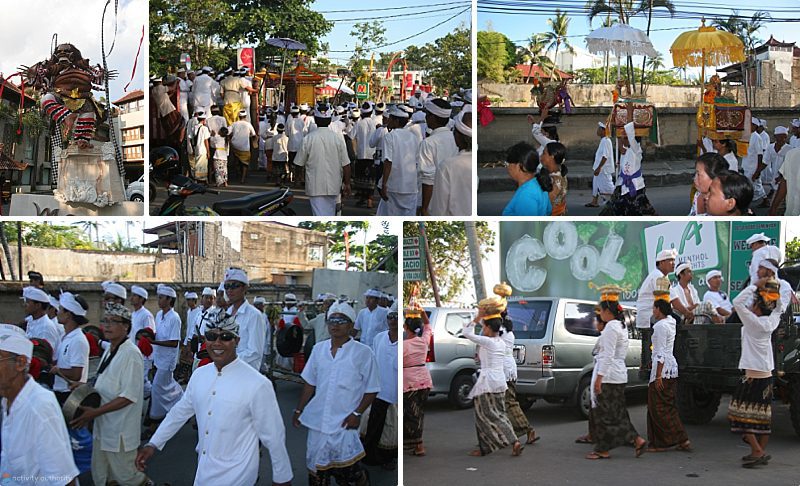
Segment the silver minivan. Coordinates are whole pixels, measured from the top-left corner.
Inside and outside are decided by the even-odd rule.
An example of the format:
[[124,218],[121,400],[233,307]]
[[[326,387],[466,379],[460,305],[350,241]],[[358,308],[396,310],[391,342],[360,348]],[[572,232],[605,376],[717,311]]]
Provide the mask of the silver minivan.
[[[518,366],[517,394],[521,405],[526,409],[537,399],[542,398],[551,403],[565,403],[574,407],[581,416],[588,417],[590,402],[590,384],[593,367],[592,351],[599,335],[594,325],[594,315],[595,301],[556,297],[533,297],[529,298],[511,297],[508,302],[508,312],[514,323],[513,331],[515,336],[514,356]],[[646,388],[647,382],[639,379],[639,369],[641,358],[641,336],[635,325],[635,307],[622,305],[625,309],[624,321],[629,333],[629,347],[626,359],[629,389]]]
[[433,385],[430,394],[447,394],[450,401],[456,408],[466,408],[472,405],[472,400],[467,396],[473,387],[473,375],[478,367],[475,360],[476,348],[475,344],[462,336],[463,326],[474,319],[478,311],[471,309],[449,308],[432,308],[425,308],[432,328],[432,334],[426,366],[431,375]]

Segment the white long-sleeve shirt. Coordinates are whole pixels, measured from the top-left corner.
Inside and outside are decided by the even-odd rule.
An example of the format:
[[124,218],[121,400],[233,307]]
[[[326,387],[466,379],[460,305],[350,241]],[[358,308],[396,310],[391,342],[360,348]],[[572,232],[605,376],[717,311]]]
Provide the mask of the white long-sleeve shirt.
[[[63,486],[79,475],[79,471],[74,462],[70,439],[61,409],[53,393],[40,385],[32,377],[26,376],[26,382],[9,408],[7,399],[2,397],[2,454],[0,458],[0,471],[12,481],[6,484],[33,486]],[[12,478],[30,478],[16,481]]]
[[287,120],[286,127],[286,133],[288,137],[288,152],[296,152],[300,151],[305,136],[308,130],[303,118],[298,115],[293,115]]
[[765,148],[763,144],[763,140],[759,134],[753,131],[749,143],[747,153],[743,158],[741,162],[742,168],[745,172],[745,175],[750,176],[758,169],[758,157],[762,155],[762,162]]
[[660,270],[654,269],[645,279],[638,291],[636,306],[637,310],[636,319],[636,328],[650,328],[650,320],[652,316],[654,301],[654,294],[656,279],[665,276]]
[[506,345],[500,336],[491,337],[475,334],[474,329],[475,325],[473,321],[465,323],[463,330],[463,336],[469,340],[479,345],[478,352],[481,369],[477,380],[469,394],[469,398],[488,393],[504,393],[507,389],[506,376],[504,366],[506,351]]
[[194,107],[203,107],[210,106],[215,103],[212,94],[212,88],[217,84],[211,77],[206,74],[201,74],[195,78],[192,88],[193,101]]
[[141,308],[132,312],[132,323],[131,330],[128,337],[131,342],[136,343],[135,336],[138,331],[145,328],[151,328],[155,333],[155,320],[153,314],[143,306]]
[[376,398],[392,404],[398,403],[398,364],[397,355],[398,341],[391,342],[389,335],[389,330],[380,333],[375,336],[372,347],[374,352],[377,366],[380,385],[380,391]]
[[432,195],[428,211],[431,216],[467,216],[472,214],[472,164],[471,151],[461,151],[455,156],[445,161],[439,166],[434,183],[435,190]]
[[645,182],[641,172],[643,152],[639,143],[635,137],[635,130],[633,121],[623,126],[629,143],[626,153],[621,156],[620,163],[620,176],[617,180],[617,186],[621,186],[621,193],[623,196],[629,193],[630,189],[623,183],[623,177],[632,176],[638,172],[640,174],[633,178],[632,182],[637,191],[645,188]]
[[[263,313],[253,306],[245,299],[241,305],[236,311],[235,316],[235,320],[239,327],[239,344],[236,349],[238,358],[245,362],[258,371],[260,367],[266,344],[266,319]],[[226,310],[229,314],[233,309],[233,305]]]
[[332,340],[327,340],[316,343],[301,375],[304,381],[315,388],[315,395],[308,403],[299,418],[300,422],[307,428],[326,434],[334,434],[342,429],[342,423],[359,405],[365,394],[380,392],[380,385],[375,357],[369,347],[354,340],[350,339],[337,350],[335,358],[331,353]]
[[540,122],[532,125],[531,132],[533,137],[539,145],[537,149],[538,154],[541,158],[541,156],[547,144],[555,141],[547,137],[542,130],[542,123]]
[[196,486],[220,484],[248,486],[256,483],[259,466],[258,442],[267,447],[272,463],[272,481],[278,483],[290,481],[293,477],[291,465],[285,444],[285,429],[272,384],[265,377],[238,358],[220,370],[213,364],[198,368],[192,375],[184,395],[172,408],[149,442],[160,450],[176,434],[189,418],[196,416],[198,428],[198,466],[194,482]]
[[387,134],[384,140],[384,160],[388,160],[392,164],[390,173],[386,183],[386,191],[401,194],[416,194],[418,190],[417,169],[417,158],[419,142],[417,136],[407,129],[394,129]]
[[341,194],[344,167],[350,164],[344,139],[326,127],[322,127],[310,133],[305,137],[293,164],[305,167],[306,177],[306,196],[333,196]]
[[665,379],[678,378],[678,365],[673,353],[676,334],[676,322],[672,316],[668,316],[660,320],[653,325],[652,344],[652,366],[649,383],[651,383],[657,379],[657,368],[659,363],[663,363],[661,378]]
[[28,338],[36,338],[45,339],[51,346],[53,350],[53,355],[55,356],[61,340],[60,335],[57,328],[46,314],[43,314],[40,318],[31,320],[28,324],[26,330],[26,334]]
[[419,165],[418,174],[419,180],[421,184],[430,186],[434,185],[436,173],[441,164],[446,160],[458,155],[459,150],[455,143],[453,132],[445,127],[441,127],[434,130],[431,135],[426,138],[419,144],[418,165]]
[[627,370],[625,360],[628,348],[628,332],[623,323],[617,320],[612,320],[607,323],[598,340],[600,347],[600,351],[597,356],[597,365],[598,369],[597,374],[602,376],[602,383],[615,384],[623,384],[628,382]]
[[739,369],[767,372],[771,372],[774,367],[774,363],[771,339],[773,331],[779,326],[782,306],[778,304],[771,314],[767,316],[756,316],[749,308],[757,289],[755,285],[750,285],[741,292],[733,301],[733,305],[742,322],[741,336],[742,340],[741,348],[742,348],[739,364]]
[[374,337],[380,332],[388,330],[388,309],[379,306],[375,306],[377,307],[371,311],[366,307],[360,310],[357,316],[354,324],[354,328],[361,331],[360,342],[372,348]]
[[749,273],[751,283],[755,283],[759,279],[757,274],[760,262],[765,259],[772,259],[779,262],[781,259],[780,250],[774,245],[767,244],[767,245],[760,248],[753,252],[752,255],[748,273]]
[[375,120],[371,118],[362,118],[356,123],[352,133],[352,137],[355,142],[355,151],[357,159],[373,159],[374,152],[375,148],[371,147],[369,142],[371,136],[375,130]]
[[515,337],[512,331],[505,331],[501,337],[501,338],[505,345],[504,368],[505,378],[507,382],[517,380],[517,365],[513,355],[513,350],[515,339]]

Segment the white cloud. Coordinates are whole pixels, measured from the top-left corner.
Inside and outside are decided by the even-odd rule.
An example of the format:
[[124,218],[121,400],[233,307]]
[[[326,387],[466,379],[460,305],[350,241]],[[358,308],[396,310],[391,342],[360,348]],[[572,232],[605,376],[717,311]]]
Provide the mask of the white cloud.
[[[102,64],[101,47],[101,20],[106,0],[26,0],[17,8],[5,8],[0,19],[0,71],[5,77],[15,73],[20,65],[30,65],[49,58],[53,33],[57,34],[59,43],[69,42],[75,45],[92,64]],[[110,82],[110,95],[113,101],[124,96],[123,87],[129,82],[143,27],[146,26],[148,4],[147,0],[121,0],[118,9],[116,44],[112,53],[107,58],[108,68],[119,71],[118,78]],[[142,89],[144,84],[146,48],[146,39],[138,60],[135,77],[128,90]],[[110,49],[114,34],[114,4],[113,0],[107,10],[104,28],[105,32],[106,53]]]

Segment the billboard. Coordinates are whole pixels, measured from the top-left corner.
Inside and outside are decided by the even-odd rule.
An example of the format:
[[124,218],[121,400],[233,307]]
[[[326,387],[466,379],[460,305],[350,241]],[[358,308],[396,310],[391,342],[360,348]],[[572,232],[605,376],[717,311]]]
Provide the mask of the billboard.
[[779,247],[780,224],[776,222],[733,223],[729,222],[697,220],[674,222],[622,221],[584,221],[528,222],[508,221],[499,223],[501,279],[509,283],[517,296],[564,296],[593,300],[598,298],[597,287],[612,283],[620,285],[624,290],[622,298],[627,301],[636,300],[639,287],[645,278],[655,267],[655,256],[659,250],[673,248],[677,253],[677,263],[690,262],[694,271],[693,283],[701,297],[706,291],[705,274],[714,269],[720,270],[724,276],[723,290],[735,296],[741,286],[742,274],[746,279],[749,251],[731,244],[761,231],[774,238]]

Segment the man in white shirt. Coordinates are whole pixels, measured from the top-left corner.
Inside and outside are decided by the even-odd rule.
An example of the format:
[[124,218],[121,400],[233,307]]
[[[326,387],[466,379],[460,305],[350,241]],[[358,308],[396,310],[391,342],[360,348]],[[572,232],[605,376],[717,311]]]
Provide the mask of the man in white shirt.
[[753,182],[753,201],[763,199],[766,195],[761,180],[761,172],[765,169],[764,158],[765,147],[762,138],[756,130],[760,125],[760,121],[756,118],[752,118],[752,131],[748,147],[747,154],[742,158],[741,165],[745,175]]
[[459,151],[456,155],[446,160],[438,167],[434,181],[434,190],[429,208],[430,216],[466,216],[472,214],[472,163],[471,156],[472,150],[471,105],[468,106],[454,118],[454,129],[452,136]]
[[306,331],[313,332],[314,336],[314,342],[317,343],[331,338],[327,328],[326,319],[327,312],[330,307],[337,299],[335,295],[330,293],[320,294],[317,300],[318,312],[314,318],[308,319],[305,309],[301,308],[297,311],[297,316],[302,326]]
[[[775,137],[775,142],[768,145],[765,152],[764,163],[767,167],[769,180],[769,184],[772,189],[776,189],[778,185],[777,179],[780,175],[780,169],[784,162],[786,154],[792,149],[787,143],[788,131],[784,126],[777,126],[774,131]],[[769,200],[765,199],[761,204],[761,207],[769,207]]]
[[300,109],[296,105],[292,105],[289,111],[289,116],[286,122],[286,133],[288,140],[289,165],[293,175],[293,181],[300,182],[299,174],[300,170],[294,164],[295,159],[302,146],[304,137],[307,132],[307,126],[305,123],[305,118],[300,116]]
[[265,114],[259,115],[258,130],[258,149],[259,153],[257,170],[266,170],[268,165],[267,146],[269,145],[271,151],[271,139],[274,134],[271,129],[271,125],[266,116]]
[[[202,292],[200,297],[201,305],[196,308],[197,312],[192,315],[191,320],[187,320],[187,328],[184,344],[192,346],[192,339],[197,336],[198,338],[202,336],[204,330],[202,327],[204,315],[213,307],[216,292],[211,287],[205,287]],[[196,353],[197,349],[192,349],[193,353]],[[187,314],[187,319],[190,317]]]
[[637,312],[636,317],[636,327],[642,329],[649,329],[651,326],[651,320],[654,301],[654,296],[653,294],[656,289],[656,280],[673,272],[675,265],[676,253],[674,249],[667,249],[659,252],[656,257],[656,268],[646,277],[638,291],[636,305]]
[[784,163],[779,171],[779,176],[777,180],[778,187],[769,212],[770,217],[779,215],[781,206],[785,201],[785,209],[783,214],[787,216],[795,216],[800,215],[800,147],[791,150],[787,153],[784,159]]
[[770,137],[767,128],[768,127],[767,120],[763,119],[758,119],[759,123],[756,131],[760,136],[762,140],[762,145],[764,156],[764,162],[765,166],[761,174],[761,179],[764,190],[769,199],[772,195],[773,188],[772,185],[772,181],[774,178],[770,167],[766,159],[767,151],[771,143]]
[[240,110],[238,120],[230,126],[231,140],[230,145],[234,156],[238,161],[241,174],[241,183],[244,184],[246,179],[249,165],[251,158],[251,146],[256,137],[256,132],[252,125],[246,119],[246,111]]
[[314,216],[335,216],[337,198],[341,193],[345,198],[350,196],[350,161],[347,154],[344,138],[331,131],[328,127],[331,119],[332,110],[329,104],[319,104],[315,110],[315,122],[318,128],[304,137],[300,151],[295,159],[295,165],[305,168],[305,191],[309,198]]
[[213,70],[207,66],[201,70],[201,74],[196,77],[192,87],[193,103],[195,111],[202,111],[205,113],[209,113],[211,107],[214,102],[212,96],[212,89],[216,83],[210,76],[209,73]]
[[54,357],[60,343],[60,336],[58,329],[45,312],[50,305],[50,300],[48,295],[43,290],[30,286],[23,288],[23,296],[25,308],[25,313],[31,317],[30,321],[27,323],[26,334],[29,338],[38,338],[46,340],[51,346],[53,350]]
[[[129,334],[129,339],[133,344],[137,344],[136,335],[142,329],[148,328],[155,332],[155,320],[153,315],[145,306],[147,300],[149,296],[148,291],[142,287],[134,284],[131,288],[131,295],[130,300],[134,310],[131,315],[131,330]],[[144,397],[149,399],[152,389],[152,383],[150,382],[149,373],[153,366],[153,353],[148,356],[142,355],[143,365]]]
[[613,174],[615,170],[614,165],[614,152],[611,140],[606,133],[607,128],[604,122],[598,122],[597,135],[600,139],[599,145],[596,151],[593,167],[592,201],[584,206],[589,207],[599,207],[600,203],[605,204],[610,198],[614,190]]
[[398,318],[397,307],[395,304],[387,313],[388,330],[375,335],[372,348],[374,352],[377,365],[380,384],[380,391],[370,407],[368,422],[363,440],[366,456],[363,463],[368,464],[380,465],[387,469],[394,469],[396,465],[397,439],[395,434],[387,434],[387,429],[397,431],[398,371]]
[[55,376],[53,389],[60,404],[63,405],[71,391],[70,384],[74,382],[83,383],[88,383],[89,353],[89,343],[81,327],[89,321],[85,318],[87,311],[75,298],[70,292],[63,292],[60,297],[58,315],[67,332],[59,344],[55,354],[55,363],[49,372]]
[[244,118],[249,124],[247,109],[243,118],[239,113],[245,108],[242,102],[242,92],[250,93],[256,91],[244,81],[240,71],[235,71],[232,75],[225,78],[220,82],[220,92],[223,97],[224,106],[223,110],[223,114],[229,125],[233,125],[238,119]]
[[206,125],[209,129],[213,136],[219,134],[222,127],[228,127],[228,124],[224,117],[220,115],[220,109],[217,105],[211,107],[211,116],[206,119]]
[[266,343],[266,319],[264,314],[247,302],[246,295],[249,285],[249,280],[245,271],[239,268],[231,267],[226,271],[224,283],[225,292],[230,305],[226,311],[227,315],[234,317],[239,328],[239,343],[236,350],[237,356],[255,370],[260,371]]
[[800,119],[794,119],[791,123],[790,130],[792,135],[789,140],[789,145],[793,148],[800,148]]
[[418,155],[418,179],[420,183],[421,195],[420,207],[421,215],[428,217],[430,201],[436,189],[434,185],[437,171],[445,161],[458,155],[459,150],[455,143],[453,132],[448,129],[447,125],[452,109],[451,105],[446,100],[438,98],[430,98],[425,102],[426,122],[428,126],[432,130],[431,134],[420,143]]
[[183,394],[182,389],[172,376],[178,360],[178,346],[180,341],[181,325],[180,316],[173,309],[177,296],[175,290],[167,285],[159,284],[157,290],[159,310],[155,318],[156,332],[156,338],[151,344],[155,347],[153,352],[156,371],[152,384],[150,417],[151,432],[155,430],[156,425],[162,420]]
[[188,80],[186,76],[186,68],[179,68],[177,71],[177,76],[179,79],[179,91],[180,89],[179,106],[180,112],[186,122],[189,118],[189,113],[188,104],[192,86],[192,81]]
[[718,323],[724,323],[732,313],[732,304],[726,293],[719,291],[723,280],[722,273],[718,270],[712,270],[706,274],[706,282],[709,289],[704,295],[703,302],[711,302],[715,310],[717,315],[713,320]]
[[773,279],[777,281],[779,285],[779,289],[781,304],[781,312],[785,312],[788,306],[797,301],[794,291],[788,281],[778,278],[778,261],[771,258],[767,258],[759,261],[758,275],[758,280],[768,280]]
[[[11,484],[31,484],[51,486],[74,485],[79,472],[74,462],[70,439],[61,409],[53,393],[36,383],[28,373],[34,345],[17,326],[1,324],[0,329],[0,395],[2,399],[2,452],[0,456],[0,469]],[[24,478],[36,478],[36,480],[16,482],[13,478]]]
[[369,143],[372,135],[376,128],[376,122],[372,115],[373,111],[370,102],[364,102],[361,107],[360,112],[360,118],[355,124],[351,136],[355,145],[355,153],[356,157],[355,166],[353,170],[353,179],[354,188],[357,199],[357,205],[372,208],[372,204],[371,195],[374,188],[374,182],[371,170],[374,164],[373,158],[375,150]]
[[197,293],[188,291],[183,294],[188,308],[185,321],[187,324],[187,338],[189,334],[188,328],[195,322],[202,312],[202,307],[198,306],[198,301],[199,297]]
[[418,185],[417,160],[420,139],[405,126],[408,114],[395,106],[389,110],[390,118],[388,124],[389,131],[384,140],[384,162],[380,193],[381,197],[377,213],[380,216],[416,216]]
[[137,467],[143,472],[148,460],[172,438],[193,415],[197,418],[198,438],[197,448],[198,464],[194,481],[194,485],[255,484],[259,475],[259,443],[267,448],[272,462],[271,484],[276,485],[290,485],[293,475],[290,461],[285,444],[285,429],[272,383],[237,356],[237,348],[239,344],[239,327],[235,318],[228,317],[219,321],[208,322],[205,335],[207,347],[213,365],[200,367],[193,373],[183,397],[172,409],[147,444],[140,449],[136,461]]
[[767,258],[771,258],[775,260],[780,260],[780,250],[775,246],[771,244],[772,240],[763,233],[756,233],[747,238],[746,243],[752,252],[752,256],[749,264],[748,271],[751,283],[758,280],[758,266],[761,260]]
[[190,162],[192,177],[198,181],[207,182],[208,178],[208,163],[210,151],[210,142],[211,134],[209,129],[206,125],[207,113],[203,112],[197,116],[198,122],[193,128],[192,138],[193,142],[193,157]]
[[282,185],[287,182],[292,182],[292,173],[289,166],[288,137],[285,132],[285,127],[283,123],[278,123],[275,127],[276,132],[271,141],[272,153],[273,171],[275,175],[276,183]]
[[367,478],[359,463],[365,454],[358,432],[361,416],[374,399],[380,389],[377,367],[373,353],[368,347],[352,339],[350,335],[355,317],[355,311],[346,303],[336,303],[328,310],[327,321],[331,339],[317,343],[301,375],[306,384],[293,415],[293,425],[298,428],[301,424],[308,429],[306,464],[309,473],[308,484],[314,486],[328,484],[332,476],[337,484],[360,485],[367,483]]
[[360,331],[360,342],[372,348],[374,339],[377,334],[389,329],[387,319],[388,309],[378,306],[378,302],[381,296],[380,290],[372,288],[368,290],[364,293],[365,303],[366,307],[360,310],[356,319],[354,327],[355,331]]
[[239,72],[242,82],[243,87],[240,89],[241,102],[244,109],[247,113],[247,121],[252,123],[253,121],[250,114],[251,108],[251,95],[257,94],[257,90],[253,88],[252,78],[248,76],[248,68],[242,67]]

